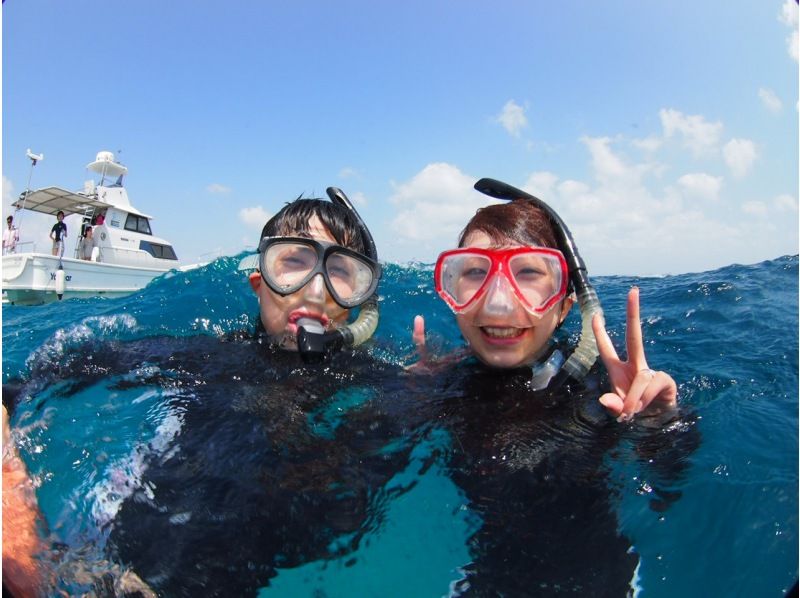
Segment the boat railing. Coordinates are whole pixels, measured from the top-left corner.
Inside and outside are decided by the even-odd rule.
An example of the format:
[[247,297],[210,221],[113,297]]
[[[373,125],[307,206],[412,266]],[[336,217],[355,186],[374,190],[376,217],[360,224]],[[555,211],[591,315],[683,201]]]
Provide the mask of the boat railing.
[[20,241],[16,243],[14,253],[36,253],[36,241]]

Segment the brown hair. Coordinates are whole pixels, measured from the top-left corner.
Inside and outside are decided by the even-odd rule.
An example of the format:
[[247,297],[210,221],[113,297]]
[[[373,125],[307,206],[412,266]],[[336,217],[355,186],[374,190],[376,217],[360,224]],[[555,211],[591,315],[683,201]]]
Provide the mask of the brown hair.
[[526,200],[520,199],[507,203],[492,205],[479,209],[460,234],[459,241],[459,247],[464,246],[465,241],[469,235],[477,231],[483,231],[496,245],[505,245],[510,241],[525,245],[558,248],[552,225],[546,213]]

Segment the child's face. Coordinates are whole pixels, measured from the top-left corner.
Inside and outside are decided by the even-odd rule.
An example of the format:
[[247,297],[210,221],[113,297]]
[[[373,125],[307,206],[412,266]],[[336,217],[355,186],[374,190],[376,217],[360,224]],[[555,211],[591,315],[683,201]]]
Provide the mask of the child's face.
[[[489,366],[500,368],[511,368],[530,364],[538,358],[558,325],[567,315],[572,305],[572,298],[567,298],[554,306],[540,318],[532,316],[522,305],[503,280],[498,288],[487,292],[479,301],[477,305],[465,313],[456,315],[457,323],[463,336],[476,356]],[[465,239],[464,247],[472,247],[485,249],[497,247],[483,231],[475,231]],[[487,302],[504,303],[506,310],[486,309]],[[520,247],[518,243],[510,241],[502,247]]]
[[[350,311],[343,308],[335,302],[326,288],[321,274],[316,275],[310,282],[293,294],[282,296],[272,291],[263,280],[259,271],[249,275],[250,284],[259,299],[261,323],[272,341],[287,350],[297,350],[297,319],[302,318],[311,318],[317,320],[328,330],[346,322]],[[309,221],[308,234],[317,241],[337,242],[315,215]]]

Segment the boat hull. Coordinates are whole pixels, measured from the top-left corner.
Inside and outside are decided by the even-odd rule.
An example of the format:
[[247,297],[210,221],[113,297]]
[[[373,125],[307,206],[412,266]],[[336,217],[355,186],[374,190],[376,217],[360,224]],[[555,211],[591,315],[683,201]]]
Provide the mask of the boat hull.
[[39,305],[59,300],[56,291],[56,274],[61,263],[65,274],[65,287],[61,299],[82,298],[99,296],[110,297],[119,297],[141,290],[154,278],[170,270],[171,266],[155,267],[141,267],[120,265],[67,258],[59,258],[51,255],[36,253],[23,253],[3,256],[2,265],[3,291],[8,302],[17,305]]

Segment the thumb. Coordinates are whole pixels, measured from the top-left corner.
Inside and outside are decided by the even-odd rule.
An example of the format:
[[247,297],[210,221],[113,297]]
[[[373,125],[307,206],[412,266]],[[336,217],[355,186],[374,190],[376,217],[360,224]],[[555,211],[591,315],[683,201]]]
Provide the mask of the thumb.
[[428,356],[426,345],[425,332],[424,317],[418,314],[414,319],[412,338],[416,348],[418,355],[421,360],[426,360]]

